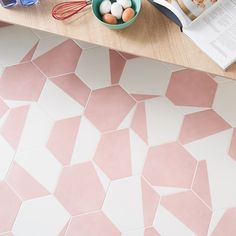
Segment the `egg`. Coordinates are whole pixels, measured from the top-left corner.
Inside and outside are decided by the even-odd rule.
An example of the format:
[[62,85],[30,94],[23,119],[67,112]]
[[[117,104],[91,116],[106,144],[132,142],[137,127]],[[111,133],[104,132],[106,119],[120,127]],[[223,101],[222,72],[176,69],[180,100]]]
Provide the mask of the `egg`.
[[111,14],[105,14],[105,16],[104,14],[102,18],[105,23],[112,24],[116,24],[117,22],[117,21],[116,17]]
[[129,8],[130,8],[132,4],[131,0],[117,0],[117,4],[118,2],[124,9]]
[[125,9],[122,15],[122,19],[124,22],[128,22],[129,21],[134,17],[135,13],[135,12],[132,8],[128,8],[126,9]]
[[117,18],[117,19],[121,19],[123,11],[123,9],[121,5],[119,3],[115,2],[113,4],[112,2],[111,9],[111,14]]
[[101,2],[99,9],[101,15],[103,15],[110,12],[111,10],[111,2],[109,0],[105,0]]

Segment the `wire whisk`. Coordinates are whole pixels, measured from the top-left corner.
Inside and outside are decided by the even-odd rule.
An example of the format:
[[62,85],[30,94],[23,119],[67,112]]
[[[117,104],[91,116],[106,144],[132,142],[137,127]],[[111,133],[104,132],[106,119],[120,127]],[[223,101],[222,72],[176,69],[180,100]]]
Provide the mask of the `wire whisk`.
[[63,20],[67,19],[71,17],[79,12],[87,6],[91,4],[91,1],[82,0],[80,1],[75,1],[63,2],[58,4],[53,7],[52,11],[52,15],[55,19],[59,20]]

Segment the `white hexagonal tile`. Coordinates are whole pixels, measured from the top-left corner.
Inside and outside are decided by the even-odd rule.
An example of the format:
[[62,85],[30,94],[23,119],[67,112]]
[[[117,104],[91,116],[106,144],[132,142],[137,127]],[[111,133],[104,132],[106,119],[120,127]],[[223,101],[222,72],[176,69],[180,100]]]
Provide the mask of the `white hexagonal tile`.
[[152,99],[145,102],[146,114],[147,124],[148,142],[150,146],[176,141],[179,135],[180,130],[183,120],[184,116],[167,98],[163,97],[157,97],[159,98]]
[[4,66],[7,66],[19,63],[23,58],[30,50],[36,43],[38,39],[35,34],[28,29],[23,27],[12,25],[12,26],[0,28],[1,42],[0,47],[1,55],[5,55],[0,57],[0,64]]
[[42,147],[46,146],[46,144],[48,140],[50,132],[53,126],[53,120],[49,118],[47,114],[35,103],[33,103],[30,107],[21,136],[20,142],[19,143],[18,150],[27,150],[29,149]]
[[14,157],[15,153],[15,151],[13,149],[6,141],[1,135],[0,137],[0,181],[4,179],[6,175]]
[[157,212],[156,211],[156,216],[154,222],[154,228],[163,236],[177,235],[188,236],[196,236],[191,230],[178,219],[172,214],[162,206],[159,206]]
[[138,230],[130,231],[122,233],[122,236],[145,236],[144,233],[145,230],[144,229],[140,229]]
[[132,174],[134,175],[141,174],[142,172],[146,157],[147,157],[148,146],[135,132],[130,129],[129,133],[130,137],[130,144],[131,156]]
[[72,156],[71,163],[72,164],[82,163],[88,161],[92,160],[95,154],[96,149],[101,136],[100,132],[86,117],[82,116],[78,133],[76,139]]
[[185,145],[185,148],[196,158],[200,160],[205,159],[207,163],[208,176],[211,196],[213,210],[215,210],[232,207],[236,206],[236,163],[232,158],[228,156],[228,152],[232,135],[233,129],[230,129],[207,137],[203,139],[198,140],[189,144]]
[[232,81],[231,79],[219,76],[214,76],[213,78],[218,84],[225,83]]
[[17,152],[15,156],[15,161],[23,168],[44,187],[50,192],[54,192],[55,189],[57,184],[60,173],[62,168],[60,164],[50,152],[45,148],[39,148],[41,149],[26,150],[28,151],[21,152]]
[[89,43],[79,40],[75,40],[73,41],[81,47],[79,48],[82,48],[84,50],[92,48],[99,47],[97,45]]
[[208,235],[214,235],[212,234],[214,230],[222,218],[227,209],[219,209],[221,210],[213,211],[213,212],[211,221],[209,227],[208,231]]
[[172,72],[181,70],[186,69],[184,67],[179,65],[167,63],[163,63],[168,69],[172,71]]
[[39,106],[49,115],[52,119],[57,120],[63,119],[75,116],[78,116],[82,114],[84,109],[81,105],[72,98],[61,89],[56,86],[55,84],[48,80],[45,84],[38,101]]
[[120,84],[125,90],[132,94],[136,94],[159,95],[165,95],[166,91],[171,75],[171,71],[165,67],[162,63],[154,60],[143,58],[135,58],[127,61],[121,77]]
[[[38,33],[37,31],[37,34],[40,34],[40,40],[35,51],[32,59],[35,59],[47,52],[49,51],[60,44],[67,40],[67,38],[60,36],[51,34],[51,37],[45,37],[41,34],[45,34],[45,32],[41,33],[42,32]],[[49,34],[47,33],[46,33],[47,35]],[[42,37],[44,38],[41,38]]]
[[140,177],[138,176],[131,177],[122,179],[114,181],[110,184],[106,198],[102,209],[107,216],[117,227],[121,232],[137,229],[136,228],[144,227],[143,213],[142,202],[142,194]]
[[30,30],[40,39],[51,37],[56,35],[45,31],[44,31],[33,29]]
[[62,207],[55,197],[51,196],[45,196],[47,197],[38,198],[31,200],[23,202],[20,209],[15,221],[13,228],[13,232],[15,236],[30,236],[35,235],[54,236],[58,235],[68,220],[70,216],[68,212]]
[[87,50],[83,50],[79,60],[79,62],[76,69],[76,73],[79,78],[93,90],[96,89],[106,87],[111,85],[110,72],[109,50],[104,48],[98,47],[94,48],[88,49]]
[[236,101],[236,82],[234,81],[231,82],[218,84],[218,86],[216,94],[213,105],[213,109],[224,119],[228,122],[231,126],[236,127],[236,107],[234,101]]
[[3,74],[4,68],[1,64],[0,67],[0,76]]

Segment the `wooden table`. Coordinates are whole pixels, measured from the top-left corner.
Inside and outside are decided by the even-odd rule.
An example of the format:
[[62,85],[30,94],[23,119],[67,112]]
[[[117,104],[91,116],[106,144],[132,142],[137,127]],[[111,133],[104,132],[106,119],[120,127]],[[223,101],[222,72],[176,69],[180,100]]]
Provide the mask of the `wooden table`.
[[136,23],[131,27],[121,31],[112,31],[102,26],[93,16],[90,7],[84,12],[65,22],[56,21],[51,16],[51,10],[54,5],[63,0],[41,0],[39,5],[27,8],[20,7],[8,9],[0,8],[0,21],[3,21],[53,33],[88,42],[133,54],[159,60],[165,62],[176,64],[189,68],[191,68],[226,77],[236,79],[236,63],[230,67],[227,71],[224,71],[194,45],[185,35],[181,33],[178,27],[164,16],[150,4],[147,0],[143,0],[141,12]]

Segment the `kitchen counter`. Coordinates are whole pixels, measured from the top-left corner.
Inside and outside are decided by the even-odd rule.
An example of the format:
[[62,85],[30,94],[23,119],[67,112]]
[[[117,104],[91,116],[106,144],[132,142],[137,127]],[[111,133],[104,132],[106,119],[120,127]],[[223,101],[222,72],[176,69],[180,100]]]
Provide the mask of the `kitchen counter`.
[[125,52],[158,60],[183,66],[234,79],[236,79],[236,63],[231,66],[226,72],[217,65],[197,47],[183,34],[182,34],[177,26],[158,11],[146,0],[142,2],[142,9],[137,21],[133,26],[121,31],[112,31],[99,24],[92,14],[92,11],[89,6],[84,12],[77,15],[69,20],[62,22],[54,20],[51,16],[51,10],[53,6],[62,0],[43,0],[36,6],[27,8],[19,7],[8,9],[0,8],[0,21],[12,23],[57,34],[106,47]]

